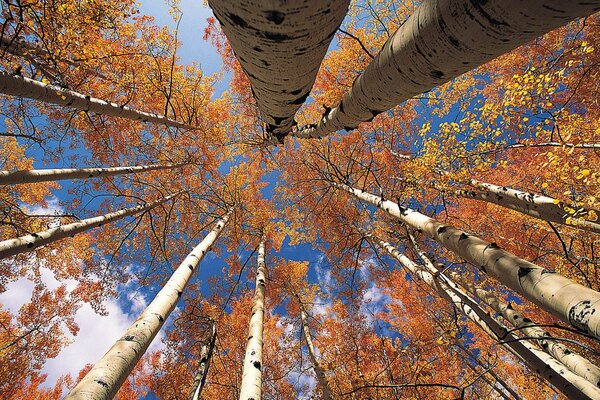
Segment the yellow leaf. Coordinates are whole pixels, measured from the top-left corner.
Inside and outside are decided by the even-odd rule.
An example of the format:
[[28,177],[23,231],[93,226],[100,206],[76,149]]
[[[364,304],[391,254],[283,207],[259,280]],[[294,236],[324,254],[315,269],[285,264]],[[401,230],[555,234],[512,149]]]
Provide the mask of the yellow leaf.
[[549,186],[548,183],[544,182],[542,185],[542,189],[543,187],[544,189],[548,187]]

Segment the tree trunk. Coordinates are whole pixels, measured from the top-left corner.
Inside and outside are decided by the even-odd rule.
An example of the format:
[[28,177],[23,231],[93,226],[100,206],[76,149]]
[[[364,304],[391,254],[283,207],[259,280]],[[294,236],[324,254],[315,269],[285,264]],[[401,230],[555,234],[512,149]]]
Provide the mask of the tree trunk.
[[203,345],[201,350],[200,359],[196,374],[195,374],[189,398],[191,400],[198,400],[204,386],[210,365],[213,352],[215,345],[217,332],[216,327],[216,322],[212,320],[212,334],[208,345]]
[[263,236],[259,245],[257,264],[256,286],[248,332],[248,338],[244,360],[242,379],[240,390],[240,400],[261,400],[262,396],[262,361],[264,315],[265,277],[265,237]]
[[144,353],[166,320],[177,304],[186,286],[199,263],[219,236],[229,220],[232,210],[229,210],[201,242],[192,251],[184,260],[148,306],[122,336],[66,397],[65,400],[89,400],[112,399]]
[[40,246],[48,244],[70,236],[73,237],[74,235],[116,220],[150,210],[176,197],[183,192],[179,192],[155,201],[148,203],[110,213],[100,216],[90,218],[49,229],[39,232],[7,240],[0,242],[0,260],[5,258],[18,254],[30,251]]
[[553,272],[522,259],[500,248],[494,243],[488,243],[453,227],[439,222],[425,215],[411,209],[399,207],[396,203],[343,184],[332,183],[333,186],[343,189],[363,201],[382,209],[400,220],[411,228],[422,231],[449,250],[496,279],[542,308],[569,323],[576,328],[600,338],[600,293]]
[[504,347],[523,361],[527,366],[562,392],[570,399],[600,399],[600,390],[589,382],[565,368],[562,364],[549,355],[535,348],[529,341],[521,339],[512,333],[483,310],[479,306],[474,300],[469,297],[450,281],[442,281],[435,278],[440,274],[435,268],[431,272],[421,268],[389,243],[376,239],[375,244],[383,250],[387,252],[416,276],[437,292],[485,332],[493,339],[501,343]]
[[333,398],[332,391],[325,375],[325,372],[318,360],[316,354],[312,341],[310,330],[308,323],[308,318],[304,308],[304,305],[299,296],[295,295],[300,305],[300,311],[303,333],[305,338],[309,356],[316,376],[318,381],[321,386],[324,400],[332,400]]
[[491,0],[487,1],[455,0],[433,0],[424,2],[413,14],[387,41],[378,55],[358,78],[338,106],[326,114],[315,127],[307,126],[292,134],[298,138],[318,138],[341,129],[354,129],[362,122],[370,121],[377,115],[416,95],[436,87],[572,20],[592,14],[600,9],[598,2],[579,0]]
[[524,192],[504,186],[498,186],[488,183],[482,182],[472,179],[470,184],[478,190],[460,190],[456,193],[463,197],[492,203],[515,210],[541,220],[562,224],[596,233],[600,233],[600,223],[585,220],[582,216],[587,214],[591,210],[586,210],[582,213],[573,208],[573,212],[577,212],[577,214],[570,214],[567,210],[569,206],[553,198],[547,196]]
[[[563,364],[574,373],[584,378],[597,387],[600,387],[600,369],[588,360],[584,358],[560,342],[555,340],[543,329],[537,326],[537,324],[529,319],[524,317],[519,313],[492,293],[479,287],[466,279],[461,275],[450,270],[440,275],[446,279],[445,274],[449,275],[451,280],[456,283],[460,283],[467,292],[487,305],[492,309],[503,317],[507,322],[527,335],[528,337],[539,338],[536,342],[541,349]],[[431,270],[437,270],[418,245],[411,233],[409,235],[410,240],[416,252],[424,263]]]
[[23,170],[13,171],[0,171],[0,185],[6,185],[55,181],[69,179],[83,179],[97,177],[113,176],[125,174],[139,173],[156,170],[161,170],[177,168],[187,164],[184,163],[177,164],[157,165],[159,164],[137,166],[96,168],[62,169]]
[[0,93],[8,95],[37,100],[43,102],[67,107],[83,111],[96,113],[97,114],[159,124],[163,124],[171,127],[189,129],[191,130],[199,128],[172,120],[162,115],[140,111],[131,108],[84,95],[74,91],[27,78],[26,77],[11,75],[4,72],[0,72]]
[[263,118],[266,123],[268,132],[273,134],[280,142],[295,124],[294,114],[307,98],[313,85],[322,60],[333,37],[347,12],[349,0],[322,1],[312,0],[282,1],[241,0],[237,1],[209,0],[209,4],[220,24],[234,52],[250,82],[253,94]]

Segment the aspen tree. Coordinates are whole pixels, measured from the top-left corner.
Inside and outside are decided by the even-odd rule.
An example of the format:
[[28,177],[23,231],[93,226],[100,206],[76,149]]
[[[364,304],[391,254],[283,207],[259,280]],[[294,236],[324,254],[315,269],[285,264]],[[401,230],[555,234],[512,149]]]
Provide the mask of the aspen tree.
[[259,245],[257,260],[257,265],[256,284],[251,316],[248,331],[248,337],[243,365],[242,381],[240,388],[240,400],[260,400],[262,397],[262,372],[263,362],[262,358],[263,342],[264,312],[265,282],[266,282],[265,265],[265,237],[263,236]]
[[249,79],[254,97],[269,131],[280,139],[291,130],[295,123],[294,114],[303,103],[310,93],[322,60],[333,37],[347,12],[349,0],[338,0],[326,2],[311,0],[305,0],[289,2],[266,2],[259,0],[228,1],[218,0],[209,0],[209,4],[220,24],[242,68]]
[[[543,329],[539,327],[536,323],[525,317],[515,310],[492,293],[479,287],[466,279],[461,275],[450,270],[441,275],[448,274],[450,278],[453,282],[458,283],[471,295],[486,304],[505,319],[508,323],[517,328],[531,338],[540,338],[536,341],[541,349],[563,364],[574,373],[584,378],[594,385],[600,388],[600,369],[589,361],[568,347],[556,340]],[[410,240],[416,252],[423,262],[431,270],[437,269],[421,250],[412,234],[409,235]]]
[[7,185],[44,182],[71,179],[82,179],[98,177],[114,176],[126,174],[138,173],[157,170],[161,170],[177,168],[187,164],[180,163],[178,164],[169,164],[163,165],[157,164],[137,166],[108,167],[88,168],[50,169],[32,170],[4,171],[0,171],[0,185]]
[[308,125],[291,134],[301,138],[319,138],[341,129],[353,130],[362,122],[370,121],[377,115],[416,95],[438,86],[572,20],[592,14],[600,9],[598,1],[528,0],[492,0],[484,2],[475,2],[467,0],[432,0],[423,2],[411,16],[387,41],[377,56],[357,79],[337,107],[331,110],[314,126]]
[[135,110],[127,106],[119,106],[118,104],[102,100],[67,89],[17,75],[11,75],[5,72],[0,72],[0,93],[8,95],[37,100],[43,102],[67,107],[86,112],[92,112],[97,114],[145,122],[150,122],[158,124],[163,124],[167,126],[193,130],[198,128],[193,126],[172,120],[163,115]]
[[300,307],[300,311],[303,334],[305,338],[309,356],[316,376],[318,381],[321,386],[323,394],[323,399],[328,400],[333,400],[333,394],[326,377],[325,372],[317,358],[315,349],[312,340],[310,330],[308,323],[308,317],[303,303],[298,295],[294,294],[298,301]]
[[190,392],[189,400],[198,400],[204,386],[210,365],[213,352],[215,345],[217,333],[216,327],[216,323],[213,319],[212,324],[212,332],[210,338],[209,343],[202,346],[200,355],[200,359],[192,385],[192,388]]
[[576,328],[600,338],[600,312],[596,312],[600,304],[600,293],[579,284],[556,273],[522,259],[509,252],[499,248],[496,243],[488,243],[480,239],[409,208],[402,208],[396,203],[344,184],[332,183],[333,186],[346,191],[362,201],[384,210],[413,229],[421,231],[441,244],[447,249],[479,268],[483,272],[497,279],[502,283],[542,308],[569,323]]
[[148,211],[180,195],[183,192],[179,192],[155,201],[129,208],[122,209],[118,211],[95,217],[90,218],[49,229],[35,233],[26,235],[16,238],[5,240],[0,242],[0,259],[6,258],[14,255],[30,251],[40,246],[45,245],[70,236],[101,226],[106,223],[121,219],[128,216]]
[[[481,200],[492,203],[515,210],[541,220],[563,224],[596,233],[600,233],[600,223],[586,220],[578,216],[581,212],[551,197],[525,192],[504,186],[499,186],[488,183],[482,182],[473,179],[469,182],[477,190],[462,190],[456,191],[460,196],[477,200]],[[588,210],[583,209],[583,214],[587,214]]]
[[229,221],[233,209],[230,209],[198,245],[189,254],[171,276],[163,287],[134,323],[127,329],[121,337],[108,351],[67,396],[66,400],[84,399],[89,400],[112,399],[129,375],[177,304],[185,288],[203,257],[210,249]]
[[375,245],[388,253],[415,276],[436,291],[492,338],[501,342],[504,347],[524,362],[528,367],[550,383],[571,399],[595,399],[600,397],[600,389],[581,377],[568,370],[565,366],[549,355],[535,348],[528,340],[524,340],[511,333],[501,324],[479,307],[479,305],[450,281],[442,281],[436,278],[439,274],[438,269],[428,270],[420,267],[390,244],[378,238],[372,237]]

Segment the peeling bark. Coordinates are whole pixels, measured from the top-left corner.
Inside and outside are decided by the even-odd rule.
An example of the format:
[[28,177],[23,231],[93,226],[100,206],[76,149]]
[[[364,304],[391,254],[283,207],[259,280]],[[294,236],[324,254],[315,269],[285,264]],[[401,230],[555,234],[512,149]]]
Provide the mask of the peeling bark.
[[315,126],[306,126],[291,135],[302,138],[319,138],[341,129],[353,130],[362,122],[370,121],[377,115],[416,95],[434,88],[507,52],[574,19],[592,14],[600,9],[598,2],[579,0],[566,1],[562,0],[495,0],[483,1],[461,0],[432,0],[424,2],[414,13],[387,41],[378,55],[358,78],[337,107],[333,109]]
[[6,258],[18,254],[30,251],[36,248],[88,230],[125,217],[147,211],[174,198],[183,192],[179,192],[155,201],[110,213],[100,216],[90,218],[43,231],[7,240],[0,242],[0,259]]
[[280,142],[295,124],[294,115],[310,93],[322,60],[337,29],[340,25],[348,9],[349,0],[338,0],[326,2],[313,0],[282,1],[278,2],[254,0],[233,1],[209,0],[209,4],[220,23],[243,70],[249,79],[256,102],[269,132],[275,135]]
[[502,343],[504,347],[524,362],[531,370],[550,383],[563,393],[570,399],[600,399],[600,390],[589,382],[568,370],[565,366],[549,355],[537,349],[527,340],[522,340],[493,318],[487,313],[472,299],[451,281],[436,279],[440,272],[435,268],[426,270],[420,267],[390,244],[380,239],[373,237],[376,245],[388,253],[421,280],[437,292],[485,332],[493,339]]
[[43,102],[67,107],[82,111],[132,120],[166,125],[166,126],[193,130],[199,128],[172,120],[162,115],[140,111],[124,106],[102,100],[67,89],[17,75],[11,75],[4,72],[0,72],[0,93],[7,95],[37,100]]
[[[589,221],[577,216],[582,214],[572,214],[567,212],[568,205],[556,199],[546,196],[521,191],[504,186],[499,186],[488,183],[478,181],[473,179],[470,183],[477,190],[460,190],[456,193],[462,197],[489,202],[508,208],[512,209],[541,220],[563,224],[576,228],[590,231],[596,233],[600,233],[600,223]],[[583,215],[590,211],[584,209]],[[600,210],[596,212],[600,215]]]
[[229,210],[193,251],[188,255],[148,306],[122,336],[66,397],[65,400],[89,400],[112,399],[129,375],[177,304],[186,286],[203,257],[209,250],[228,222],[233,210]]
[[84,179],[88,178],[112,176],[127,174],[138,173],[156,170],[161,170],[177,168],[187,164],[184,163],[176,164],[158,165],[158,164],[138,166],[117,167],[95,168],[65,169],[20,170],[18,171],[0,171],[0,185],[6,185],[43,182],[71,179]]
[[332,183],[333,186],[344,190],[365,202],[382,209],[412,228],[423,232],[449,250],[518,293],[547,311],[567,322],[578,329],[600,338],[600,293],[553,272],[522,259],[509,252],[499,248],[496,243],[489,243],[449,225],[444,224],[414,210],[400,207],[395,203],[377,196],[343,184]]
[[262,361],[263,338],[264,316],[264,302],[266,277],[265,270],[265,237],[263,236],[259,245],[257,261],[257,265],[256,286],[248,332],[248,338],[244,360],[243,369],[242,380],[240,388],[240,400],[260,400],[262,397]]

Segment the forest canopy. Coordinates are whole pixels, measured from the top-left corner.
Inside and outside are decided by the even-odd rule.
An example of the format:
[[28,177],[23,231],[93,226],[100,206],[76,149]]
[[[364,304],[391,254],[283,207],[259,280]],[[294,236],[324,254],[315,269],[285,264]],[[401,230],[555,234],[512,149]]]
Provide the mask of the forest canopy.
[[437,0],[229,1],[224,0],[147,2],[96,0],[0,0],[0,397],[4,399],[480,399],[600,399],[600,1]]

